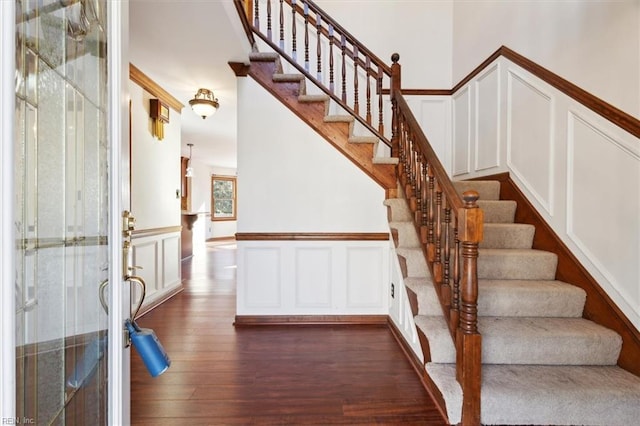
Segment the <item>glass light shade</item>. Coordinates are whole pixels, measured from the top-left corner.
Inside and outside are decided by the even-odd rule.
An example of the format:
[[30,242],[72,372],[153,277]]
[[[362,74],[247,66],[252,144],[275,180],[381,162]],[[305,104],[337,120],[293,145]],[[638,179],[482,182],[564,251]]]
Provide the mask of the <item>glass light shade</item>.
[[214,114],[219,106],[218,100],[210,90],[201,88],[198,91],[194,98],[189,101],[189,103],[195,113],[205,119],[205,118]]

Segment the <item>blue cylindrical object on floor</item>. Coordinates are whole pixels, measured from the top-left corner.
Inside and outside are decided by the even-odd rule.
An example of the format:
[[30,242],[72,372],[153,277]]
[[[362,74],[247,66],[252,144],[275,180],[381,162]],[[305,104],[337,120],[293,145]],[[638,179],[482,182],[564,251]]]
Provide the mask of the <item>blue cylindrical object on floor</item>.
[[127,320],[125,325],[129,331],[132,343],[145,365],[151,376],[156,377],[162,374],[169,368],[171,361],[168,355],[162,346],[154,331],[150,329],[141,328],[134,322]]

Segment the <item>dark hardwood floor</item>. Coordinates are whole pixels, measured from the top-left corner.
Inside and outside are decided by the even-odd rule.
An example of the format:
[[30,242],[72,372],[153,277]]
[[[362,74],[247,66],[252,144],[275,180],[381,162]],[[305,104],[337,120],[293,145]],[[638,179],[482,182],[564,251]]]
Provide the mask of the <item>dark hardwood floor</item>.
[[132,425],[205,425],[250,424],[264,425],[335,424],[441,425],[446,424],[389,330],[386,326],[250,326],[234,327],[235,305],[235,243],[208,244],[206,250],[183,262],[184,291],[138,320],[139,326],[153,328],[172,359],[170,370],[155,379],[150,377],[137,354],[132,354],[131,393]]

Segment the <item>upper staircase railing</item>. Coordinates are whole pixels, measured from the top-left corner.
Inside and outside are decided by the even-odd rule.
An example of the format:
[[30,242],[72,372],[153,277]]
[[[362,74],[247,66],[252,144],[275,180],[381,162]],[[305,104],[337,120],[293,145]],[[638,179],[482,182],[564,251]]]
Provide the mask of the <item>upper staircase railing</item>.
[[[478,246],[483,234],[483,211],[477,206],[478,194],[472,191],[459,195],[404,98],[401,89],[401,70],[398,53],[392,56],[393,65],[389,67],[311,1],[279,0],[275,14],[271,0],[234,0],[239,10],[244,10],[243,19],[252,20],[252,31],[358,120],[391,147],[391,155],[399,158],[397,176],[413,214],[413,218],[446,320],[456,348],[456,377],[463,391],[462,425],[480,425],[481,339],[477,326],[478,279],[477,274]],[[391,138],[384,137],[383,86],[386,82],[390,88],[391,112]],[[310,27],[315,28],[316,39],[315,76],[311,74],[310,41]],[[374,114],[370,80],[374,80],[378,111]],[[365,80],[364,108],[361,108],[359,87],[363,75]],[[298,37],[303,37],[304,43],[299,53]],[[277,27],[276,31],[278,43],[274,42],[274,22]],[[340,59],[336,81],[336,56]],[[352,76],[348,76],[346,69],[352,69]],[[285,24],[285,16],[289,16],[289,24]],[[374,122],[377,115],[377,128]]]
[[385,135],[385,101],[382,86],[390,87],[391,68],[373,53],[320,8],[311,1],[293,0],[243,0],[243,9],[248,10],[252,4],[251,14],[247,16],[251,28],[255,34],[325,93],[363,125],[367,129],[390,147],[390,138]]

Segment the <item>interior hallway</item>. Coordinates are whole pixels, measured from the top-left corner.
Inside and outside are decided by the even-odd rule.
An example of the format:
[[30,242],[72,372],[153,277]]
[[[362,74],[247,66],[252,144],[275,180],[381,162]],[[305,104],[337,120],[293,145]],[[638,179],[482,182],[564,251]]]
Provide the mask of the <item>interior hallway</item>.
[[207,243],[206,249],[182,263],[185,291],[139,319],[138,324],[142,327],[153,328],[170,356],[172,364],[169,370],[157,378],[150,377],[137,354],[132,353],[131,394],[132,425],[167,425],[278,424],[285,425],[373,424],[440,425],[446,424],[389,330],[384,326],[274,326],[234,327],[235,303],[235,273],[236,257],[235,242]]

